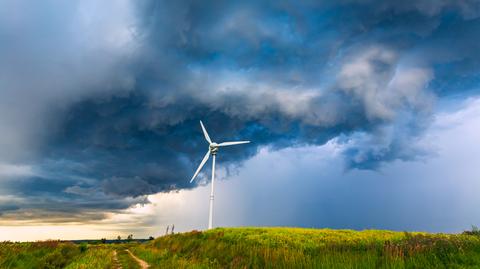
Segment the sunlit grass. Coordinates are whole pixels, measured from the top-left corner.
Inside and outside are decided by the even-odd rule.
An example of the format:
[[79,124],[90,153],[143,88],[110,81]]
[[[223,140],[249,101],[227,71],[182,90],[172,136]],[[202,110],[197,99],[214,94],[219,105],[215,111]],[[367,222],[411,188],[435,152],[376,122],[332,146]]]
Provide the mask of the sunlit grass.
[[15,268],[21,269],[44,268],[53,269],[57,268],[78,269],[93,269],[112,268],[113,262],[113,248],[106,245],[97,245],[89,246],[85,244],[77,245],[69,242],[49,241],[44,242],[22,243],[10,243],[8,242],[0,243],[0,269],[6,269]]
[[435,268],[480,266],[480,237],[476,236],[397,232],[372,230],[364,231],[317,229],[279,228],[219,228],[204,232],[193,232],[162,237],[151,243],[134,247],[135,254],[150,263],[153,268]]
[[80,248],[76,245],[72,243],[61,243],[57,241],[44,241],[46,242],[23,243],[0,243],[0,268],[4,269],[15,268],[24,268],[28,269],[35,268],[63,268],[70,263],[70,262],[81,254]]
[[70,263],[65,269],[108,269],[113,268],[114,261],[113,260],[113,249],[104,247],[89,247],[86,252],[75,260]]
[[118,263],[125,269],[139,268],[138,264],[125,250],[130,249],[135,255],[149,263],[152,268],[480,268],[480,234],[472,232],[461,234],[443,234],[411,233],[373,230],[363,231],[319,229],[275,228],[218,228],[213,230],[203,232],[195,231],[161,237],[148,243],[94,244],[88,245],[84,243],[79,245],[67,242],[51,241],[31,243],[0,243],[0,268],[65,268],[70,269],[115,268],[113,254],[116,250]]

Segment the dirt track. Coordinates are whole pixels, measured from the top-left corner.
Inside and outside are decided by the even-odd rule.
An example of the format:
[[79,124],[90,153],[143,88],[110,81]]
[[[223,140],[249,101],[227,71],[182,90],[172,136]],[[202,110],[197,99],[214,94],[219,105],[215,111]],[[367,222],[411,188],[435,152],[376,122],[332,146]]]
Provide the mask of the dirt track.
[[137,257],[132,253],[131,254],[130,250],[127,250],[127,251],[131,256],[134,260],[135,259],[142,269],[145,269],[149,268],[149,264],[146,262]]
[[114,268],[117,269],[122,269],[122,267],[118,260],[117,254],[116,250],[113,250],[113,252],[114,258],[113,256],[114,264]]

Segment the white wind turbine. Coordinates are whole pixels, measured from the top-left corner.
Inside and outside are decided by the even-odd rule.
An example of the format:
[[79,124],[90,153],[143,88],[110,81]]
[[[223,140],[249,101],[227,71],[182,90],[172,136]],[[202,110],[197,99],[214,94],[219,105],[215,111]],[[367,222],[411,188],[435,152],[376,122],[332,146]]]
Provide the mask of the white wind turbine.
[[235,145],[241,144],[250,143],[250,141],[245,141],[223,142],[218,144],[214,142],[212,142],[201,120],[200,123],[205,138],[209,144],[209,149],[200,164],[192,178],[191,177],[190,184],[194,180],[200,171],[211,155],[213,156],[212,168],[211,189],[210,199],[209,218],[208,229],[211,229],[213,225],[213,212],[214,192],[215,170],[215,160],[218,149],[220,147]]

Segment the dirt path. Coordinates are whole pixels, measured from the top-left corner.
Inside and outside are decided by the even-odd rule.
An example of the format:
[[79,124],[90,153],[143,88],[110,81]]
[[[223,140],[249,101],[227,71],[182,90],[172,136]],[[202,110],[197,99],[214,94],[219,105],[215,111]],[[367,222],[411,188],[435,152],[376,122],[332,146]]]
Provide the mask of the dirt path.
[[116,250],[113,250],[113,252],[114,258],[113,256],[114,264],[114,268],[117,269],[122,269],[122,267],[118,260],[117,254]]
[[138,264],[139,264],[142,269],[146,269],[149,268],[149,264],[146,262],[137,257],[131,252],[129,251],[131,250],[127,250],[127,251],[131,256],[134,260],[136,260]]

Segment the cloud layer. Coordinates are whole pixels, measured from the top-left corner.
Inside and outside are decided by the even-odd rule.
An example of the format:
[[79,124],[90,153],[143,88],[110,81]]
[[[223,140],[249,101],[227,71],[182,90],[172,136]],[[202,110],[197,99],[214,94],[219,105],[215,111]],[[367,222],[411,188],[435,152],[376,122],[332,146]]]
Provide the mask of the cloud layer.
[[322,145],[333,138],[344,145],[343,157],[347,168],[374,169],[391,160],[411,160],[430,155],[430,150],[417,141],[431,122],[438,101],[464,97],[476,93],[478,82],[480,11],[478,1],[418,1],[414,3],[351,1],[312,3],[255,1],[242,3],[165,1],[98,3],[94,1],[75,1],[67,3],[51,0],[41,5],[32,4],[27,1],[3,1],[0,5],[0,102],[0,179],[1,193],[9,195],[12,206],[0,208],[1,218],[50,218],[60,222],[83,219],[101,219],[106,212],[124,209],[135,203],[147,203],[143,195],[193,187],[188,180],[207,148],[197,123],[202,118],[215,141],[248,139],[255,142],[246,146],[226,150],[219,160],[224,164],[238,164],[256,154],[261,147],[276,149],[309,145]]

